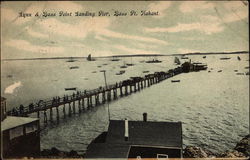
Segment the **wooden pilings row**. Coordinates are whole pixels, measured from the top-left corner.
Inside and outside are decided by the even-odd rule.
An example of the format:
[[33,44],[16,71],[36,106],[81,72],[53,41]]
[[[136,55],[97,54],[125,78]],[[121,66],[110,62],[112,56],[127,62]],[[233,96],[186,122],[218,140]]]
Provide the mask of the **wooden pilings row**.
[[[87,95],[84,97],[75,101],[70,102],[62,104],[63,105],[52,106],[48,109],[49,111],[49,121],[52,122],[54,117],[53,114],[53,109],[57,110],[56,111],[56,119],[58,123],[60,118],[59,111],[59,107],[62,106],[62,113],[64,118],[68,117],[67,116],[71,117],[73,115],[71,114],[76,114],[76,102],[78,105],[78,113],[81,113],[83,110],[106,103],[107,101],[111,102],[110,101],[118,99],[118,96],[123,97],[121,96],[126,96],[134,92],[135,92],[139,91],[156,83],[158,83],[163,80],[173,75],[167,75],[163,77],[160,77],[162,76],[143,79],[137,82],[131,84],[123,85],[117,87],[111,88],[108,90]],[[46,124],[48,123],[47,110],[43,110],[44,113],[43,116],[44,123]],[[37,111],[37,115],[38,119],[40,116],[40,112],[42,111]],[[66,107],[67,105],[68,110],[67,114],[66,112]]]

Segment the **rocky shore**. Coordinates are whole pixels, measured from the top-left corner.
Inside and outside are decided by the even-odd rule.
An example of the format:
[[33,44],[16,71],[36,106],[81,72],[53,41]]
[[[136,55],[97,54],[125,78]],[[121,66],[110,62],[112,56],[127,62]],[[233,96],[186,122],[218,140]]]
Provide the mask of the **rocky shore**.
[[[202,148],[195,146],[187,146],[184,150],[183,157],[186,158],[239,158],[250,157],[250,134],[246,136],[241,140],[239,141],[233,149],[222,153],[216,154]],[[73,150],[69,152],[61,151],[54,147],[50,149],[45,149],[40,153],[41,158],[84,158],[84,155],[79,154],[75,151]]]
[[217,154],[213,153],[209,151],[196,146],[187,146],[184,150],[183,157],[186,158],[239,158],[250,157],[250,134],[246,136],[241,140],[236,145],[232,150],[229,150],[225,152]]
[[84,156],[85,155],[78,154],[76,151],[72,150],[69,152],[61,151],[58,149],[54,147],[50,148],[52,149],[46,149],[42,150],[40,154],[40,158],[83,158]]

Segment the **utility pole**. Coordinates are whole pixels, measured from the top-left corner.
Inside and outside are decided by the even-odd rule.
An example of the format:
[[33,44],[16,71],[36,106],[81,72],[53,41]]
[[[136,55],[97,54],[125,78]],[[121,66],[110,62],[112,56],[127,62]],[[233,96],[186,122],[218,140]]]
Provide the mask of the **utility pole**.
[[[106,74],[106,70],[101,71],[104,73],[104,77],[106,89],[107,89],[107,85]],[[109,100],[108,103],[108,116],[110,122],[110,115],[109,104]]]

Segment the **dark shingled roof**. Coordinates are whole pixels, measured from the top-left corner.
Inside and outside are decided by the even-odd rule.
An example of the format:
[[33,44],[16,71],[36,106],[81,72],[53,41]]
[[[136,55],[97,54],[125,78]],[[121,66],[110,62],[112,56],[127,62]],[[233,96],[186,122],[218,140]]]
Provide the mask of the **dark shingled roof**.
[[[138,121],[130,121],[128,122],[129,130],[129,144],[144,145],[164,146],[167,147],[177,147],[181,148],[182,146],[182,131],[181,122],[154,122],[146,121],[148,122]],[[108,132],[106,140],[107,143],[127,143],[124,139],[125,126],[125,122],[120,120],[111,120],[109,126]]]
[[129,149],[131,145],[151,146],[158,147],[162,147],[177,148],[182,149],[182,126],[181,122],[154,122],[146,121],[148,122],[138,121],[128,121],[129,131],[129,140],[125,141],[124,135],[125,129],[125,121],[121,120],[111,120],[109,124],[108,132],[106,138],[105,143],[91,143],[88,147],[85,157],[88,158],[122,158],[120,157],[126,158],[128,155]]

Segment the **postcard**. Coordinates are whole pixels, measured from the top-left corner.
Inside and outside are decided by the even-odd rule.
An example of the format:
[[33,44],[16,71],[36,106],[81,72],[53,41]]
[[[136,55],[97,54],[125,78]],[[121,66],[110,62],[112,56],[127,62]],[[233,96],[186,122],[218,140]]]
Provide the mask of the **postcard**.
[[68,158],[139,159],[150,158],[154,159],[183,158],[191,159],[196,158],[222,158],[247,159],[250,153],[249,146],[249,26],[248,1],[19,1],[13,2],[3,1],[1,5],[1,144],[1,158]]

